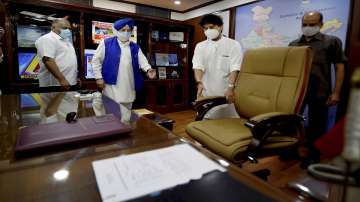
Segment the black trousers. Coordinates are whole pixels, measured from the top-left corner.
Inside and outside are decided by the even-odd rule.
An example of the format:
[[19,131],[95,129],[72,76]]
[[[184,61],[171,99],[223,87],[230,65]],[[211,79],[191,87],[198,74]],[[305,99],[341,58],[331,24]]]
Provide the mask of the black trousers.
[[307,142],[311,145],[318,139],[327,132],[328,111],[328,107],[326,104],[327,99],[322,98],[324,99],[312,99],[308,102],[306,103],[308,107],[308,126],[306,129],[306,142]]
[[325,92],[322,96],[319,96],[319,86],[320,82],[318,78],[314,75],[310,75],[309,82],[306,95],[303,104],[301,112],[303,113],[306,106],[308,106],[308,117],[307,115],[308,122],[308,126],[306,129],[306,141],[308,145],[312,147],[314,142],[320,137],[326,133],[328,116],[328,107],[326,104],[328,97]]

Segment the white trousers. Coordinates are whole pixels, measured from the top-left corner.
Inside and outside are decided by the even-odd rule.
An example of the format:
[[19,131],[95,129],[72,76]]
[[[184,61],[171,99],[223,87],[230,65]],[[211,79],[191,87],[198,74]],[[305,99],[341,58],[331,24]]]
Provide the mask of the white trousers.
[[225,104],[217,106],[211,109],[205,114],[204,119],[208,119],[207,120],[211,119],[215,119],[232,118],[239,118],[239,116],[237,112],[233,103],[231,104]]

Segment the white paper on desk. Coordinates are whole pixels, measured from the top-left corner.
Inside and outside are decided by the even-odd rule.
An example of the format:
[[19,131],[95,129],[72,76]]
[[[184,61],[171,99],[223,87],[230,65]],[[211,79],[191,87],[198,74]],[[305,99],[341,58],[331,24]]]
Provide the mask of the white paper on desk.
[[165,148],[108,159],[93,162],[93,166],[95,173],[102,200],[108,202],[129,200],[155,192],[189,182],[192,179],[198,179],[207,173],[214,170],[225,171],[225,169],[190,146],[186,144],[182,144]]

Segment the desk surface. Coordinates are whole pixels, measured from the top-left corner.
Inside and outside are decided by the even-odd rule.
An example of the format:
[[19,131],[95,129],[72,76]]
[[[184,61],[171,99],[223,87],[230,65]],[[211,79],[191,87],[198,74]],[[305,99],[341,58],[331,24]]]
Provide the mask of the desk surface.
[[[13,151],[19,128],[51,121],[63,121],[63,117],[66,112],[76,110],[81,117],[95,115],[91,102],[87,101],[73,101],[63,93],[49,93],[51,94],[1,95],[0,128],[0,201],[101,201],[91,163],[92,161],[169,146],[187,141],[180,138],[146,118],[133,116],[128,121],[134,129],[130,135],[104,141],[89,142],[42,152],[25,157],[16,157]],[[234,178],[277,201],[295,201],[296,199],[271,186],[259,179],[235,166],[230,164],[227,172]],[[53,176],[61,170],[66,170],[70,173],[65,180],[58,180]],[[221,158],[201,148],[194,146],[213,160],[220,160]]]

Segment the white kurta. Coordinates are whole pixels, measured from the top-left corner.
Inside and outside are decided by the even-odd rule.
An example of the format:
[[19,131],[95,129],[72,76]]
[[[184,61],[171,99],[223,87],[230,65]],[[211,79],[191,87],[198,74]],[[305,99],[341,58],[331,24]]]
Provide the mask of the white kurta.
[[[71,112],[77,112],[78,110],[78,105],[79,101],[78,100],[75,96],[75,92],[58,92],[54,93],[42,93],[40,94],[41,102],[40,113],[41,119],[41,123],[52,123],[61,121],[65,121],[66,117],[67,114]],[[57,99],[61,99],[62,100],[57,100]],[[53,107],[58,106],[55,108]]]
[[[100,95],[96,94],[98,93],[97,91],[92,101],[92,106],[96,116],[102,116],[106,114],[106,111],[101,94],[99,93]],[[131,118],[131,113],[132,103],[119,103],[120,118],[121,122],[125,123],[129,123]]]
[[[132,103],[135,99],[136,93],[135,88],[133,71],[131,54],[130,47],[130,42],[124,43],[118,40],[119,45],[121,49],[121,55],[118,74],[117,77],[117,81],[116,85],[105,84],[105,89],[104,87],[103,93],[115,101],[119,103]],[[104,41],[101,41],[98,47],[95,52],[92,62],[94,73],[95,79],[102,79],[102,73],[101,75],[102,66],[105,56],[105,46]],[[139,49],[138,57],[139,59],[139,65],[142,70],[146,72],[147,70],[152,69],[141,49]]]
[[225,37],[223,37],[217,41],[208,40],[200,42],[196,46],[194,51],[194,55],[192,61],[193,65],[193,69],[198,69],[203,71],[204,73],[202,80],[204,87],[203,96],[207,97],[210,96],[223,96],[228,87],[229,82],[228,80],[229,76],[232,71],[240,71],[243,56],[242,49],[240,43],[232,39]]
[[35,42],[35,46],[36,46],[39,59],[40,70],[38,78],[39,78],[39,87],[56,86],[60,85],[58,81],[48,70],[42,60],[44,56],[54,59],[60,71],[71,85],[76,85],[77,81],[78,68],[77,59],[76,53],[72,43],[68,42],[67,40],[63,39],[57,34],[51,31],[51,32],[41,37]]
[[[193,61],[193,69],[198,69],[204,72],[202,80],[204,87],[202,94],[202,96],[206,97],[213,96],[224,96],[229,84],[229,76],[231,72],[236,71],[240,71],[243,55],[242,49],[240,43],[232,39],[225,37],[223,37],[217,41],[208,40],[198,43],[195,48],[192,63]],[[231,117],[238,117],[234,104],[227,104],[225,105],[221,105],[213,108],[205,115],[204,119],[217,119]]]

